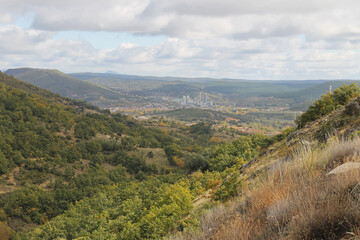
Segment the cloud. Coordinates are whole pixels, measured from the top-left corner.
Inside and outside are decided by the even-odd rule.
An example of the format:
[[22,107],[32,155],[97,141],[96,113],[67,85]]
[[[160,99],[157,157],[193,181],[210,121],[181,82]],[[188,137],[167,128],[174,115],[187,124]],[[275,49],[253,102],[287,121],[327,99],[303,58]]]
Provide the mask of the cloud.
[[[200,39],[170,38],[157,45],[144,46],[127,43],[120,44],[117,48],[108,50],[96,49],[85,40],[54,40],[53,33],[45,31],[29,29],[25,30],[15,25],[0,26],[0,62],[3,68],[21,67],[26,66],[44,68],[56,68],[66,72],[91,71],[104,72],[110,69],[120,72],[129,74],[146,75],[200,77],[220,77],[258,79],[300,79],[356,77],[359,72],[357,65],[360,60],[360,52],[352,49],[360,49],[360,41],[343,43],[335,42],[328,42],[323,40],[310,42],[303,38],[296,37],[240,40],[231,38],[223,38],[199,40]],[[332,50],[328,48],[336,46],[337,50]]]
[[[159,0],[109,0],[105,1],[91,0],[79,0],[75,1],[65,0],[60,1],[38,0],[3,0],[0,12],[4,13],[23,14],[31,11],[35,16],[32,25],[35,29],[51,31],[73,30],[92,31],[128,32],[136,34],[154,34],[167,35],[171,37],[202,38],[215,37],[256,38],[264,38],[276,36],[286,37],[296,35],[305,35],[311,38],[329,37],[344,35],[359,35],[360,17],[356,10],[360,8],[360,2],[356,0],[306,0],[300,1],[278,0],[260,0],[256,1],[242,0]],[[4,17],[6,22],[10,21],[8,17]]]
[[[106,71],[110,69],[128,74],[221,77],[264,79],[356,78],[360,71],[356,65],[360,60],[360,16],[357,12],[360,7],[360,0],[306,0],[300,1],[278,0],[195,0],[109,0],[105,1],[91,0],[2,0],[0,12],[0,68],[24,66],[58,68],[66,72],[87,71]],[[162,42],[146,46],[119,41],[117,49],[97,49],[85,39],[79,40],[55,39],[57,31],[92,31],[125,32],[140,36],[164,35],[168,38]],[[26,17],[30,22],[31,28],[23,28],[16,25],[17,21]]]

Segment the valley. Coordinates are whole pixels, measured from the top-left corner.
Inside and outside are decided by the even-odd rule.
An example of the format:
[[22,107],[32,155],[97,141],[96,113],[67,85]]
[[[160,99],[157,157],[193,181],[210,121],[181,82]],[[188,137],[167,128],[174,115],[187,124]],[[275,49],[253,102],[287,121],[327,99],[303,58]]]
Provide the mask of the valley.
[[359,0],[337,1],[235,0],[217,1],[165,0],[54,1],[36,0],[1,0],[0,9],[0,240],[360,240],[360,33]]
[[[297,158],[298,151],[309,150],[307,157],[335,149],[332,144],[354,145],[360,130],[358,118],[360,90],[356,84],[344,85],[330,93],[323,94],[320,99],[313,102],[305,113],[281,105],[245,107],[216,102],[214,93],[195,92],[193,97],[184,98],[169,109],[148,109],[133,107],[132,111],[94,106],[84,101],[81,93],[78,100],[49,91],[21,81],[0,72],[0,229],[10,239],[73,239],[80,238],[97,239],[101,236],[106,239],[218,239],[229,234],[237,234],[247,239],[268,234],[275,238],[286,233],[272,229],[272,219],[264,218],[255,225],[258,231],[237,230],[233,226],[243,224],[231,206],[241,209],[245,200],[259,204],[247,194],[266,194],[261,192],[263,188],[272,187],[272,180],[262,180],[268,173],[273,180],[280,170],[269,171],[279,164],[291,172],[293,166],[285,161],[295,162],[295,171],[305,166]],[[104,86],[100,90],[89,83],[85,82],[95,94],[116,94],[116,99],[102,97],[105,103],[118,103],[121,92]],[[291,229],[290,236],[309,236],[295,230],[289,221],[276,223]],[[322,230],[326,234],[335,234],[343,236],[345,230],[332,229],[330,225]],[[338,162],[338,157],[326,163],[326,169],[337,166],[345,161]],[[325,166],[321,165],[310,173],[322,179],[321,171]],[[254,224],[252,216],[244,212],[244,224]],[[353,181],[359,178],[357,174],[345,187],[352,187]],[[208,216],[214,213],[219,217],[216,221]],[[256,216],[257,207],[250,208]],[[66,87],[66,81],[56,86]],[[352,155],[351,161],[357,161],[356,155]],[[137,99],[145,100],[138,95],[132,95]],[[350,224],[358,224],[355,219]],[[348,154],[353,154],[353,147]],[[230,225],[225,229],[223,224]]]
[[24,68],[12,69],[5,72],[24,81],[55,92],[65,97],[86,101],[103,109],[108,109],[112,112],[129,115],[141,121],[165,119],[171,121],[179,121],[185,124],[193,124],[200,121],[208,121],[216,125],[217,129],[230,129],[238,134],[260,132],[267,134],[276,134],[286,127],[293,126],[293,122],[312,102],[326,92],[331,85],[334,89],[344,84],[348,84],[355,81],[343,80],[328,81],[324,80],[302,81],[255,81],[232,79],[191,78],[159,77],[127,75],[108,73],[76,73],[66,74],[57,70]]

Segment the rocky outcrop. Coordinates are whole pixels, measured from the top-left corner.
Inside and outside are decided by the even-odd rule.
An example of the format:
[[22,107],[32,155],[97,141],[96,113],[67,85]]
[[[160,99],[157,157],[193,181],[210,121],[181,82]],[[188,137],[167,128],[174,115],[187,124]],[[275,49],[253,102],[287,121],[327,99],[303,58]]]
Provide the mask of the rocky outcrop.
[[328,173],[327,175],[335,175],[344,173],[348,173],[349,171],[360,170],[360,162],[347,162],[337,167]]

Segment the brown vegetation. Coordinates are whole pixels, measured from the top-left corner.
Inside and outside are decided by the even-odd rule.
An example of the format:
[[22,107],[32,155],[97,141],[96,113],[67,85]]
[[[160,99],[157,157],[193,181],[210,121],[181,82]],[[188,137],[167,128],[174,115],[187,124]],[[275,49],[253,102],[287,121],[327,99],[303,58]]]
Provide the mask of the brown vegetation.
[[324,149],[303,147],[292,160],[280,163],[271,168],[262,175],[257,177],[252,184],[248,184],[247,189],[243,189],[242,197],[233,201],[226,206],[222,205],[210,211],[203,217],[200,233],[182,236],[182,239],[239,239],[243,240],[248,239],[353,239],[360,236],[359,228],[360,224],[360,170],[350,170],[345,173],[337,174],[330,176],[326,174],[333,168],[349,161],[360,162],[359,152],[360,140],[342,141],[332,139]]
[[13,235],[13,232],[6,222],[0,222],[0,240],[7,240],[11,239],[12,233]]

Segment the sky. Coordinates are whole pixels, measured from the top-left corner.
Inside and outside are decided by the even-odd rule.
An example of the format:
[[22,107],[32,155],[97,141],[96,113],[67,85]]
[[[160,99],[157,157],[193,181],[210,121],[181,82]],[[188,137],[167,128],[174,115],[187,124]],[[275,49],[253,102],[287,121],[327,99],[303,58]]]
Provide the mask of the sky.
[[278,79],[359,79],[360,69],[360,1],[356,0],[194,0],[24,0],[0,0],[0,69],[27,67],[59,69],[64,72],[105,72],[109,70],[124,74],[163,76],[228,78],[273,80]]

